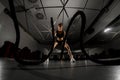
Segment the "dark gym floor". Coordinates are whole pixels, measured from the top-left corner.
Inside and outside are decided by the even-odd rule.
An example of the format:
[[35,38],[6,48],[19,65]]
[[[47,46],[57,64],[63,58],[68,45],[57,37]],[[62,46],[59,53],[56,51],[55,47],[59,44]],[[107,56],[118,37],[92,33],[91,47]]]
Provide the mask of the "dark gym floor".
[[77,61],[76,63],[72,63],[72,64],[68,61],[63,62],[57,61],[50,61],[49,64],[42,64],[34,66],[23,66],[19,64],[15,61],[12,59],[0,59],[0,80],[120,80],[120,65],[112,66],[105,66],[96,64],[90,61]]

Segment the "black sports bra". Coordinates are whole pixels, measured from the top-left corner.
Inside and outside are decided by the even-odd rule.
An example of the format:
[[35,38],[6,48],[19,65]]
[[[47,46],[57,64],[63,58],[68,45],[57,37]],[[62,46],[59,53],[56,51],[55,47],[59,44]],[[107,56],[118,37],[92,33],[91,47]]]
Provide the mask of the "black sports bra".
[[59,39],[60,38],[64,37],[64,31],[58,31],[57,29],[56,34],[56,35]]

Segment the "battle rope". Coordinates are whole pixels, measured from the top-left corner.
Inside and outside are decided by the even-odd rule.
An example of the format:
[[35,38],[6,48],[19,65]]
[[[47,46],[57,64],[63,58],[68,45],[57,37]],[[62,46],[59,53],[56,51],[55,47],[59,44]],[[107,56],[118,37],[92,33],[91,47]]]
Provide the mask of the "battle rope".
[[[84,47],[83,40],[83,36],[85,28],[86,20],[86,18],[84,12],[80,11],[77,11],[73,16],[67,28],[66,33],[62,47],[62,49],[61,53],[62,55],[64,51],[64,47],[65,41],[67,38],[68,33],[71,26],[75,18],[79,15],[80,15],[82,20],[81,19],[82,23],[80,34],[80,38],[79,36],[80,40],[80,46],[82,51],[86,56],[88,58],[92,61],[100,64],[109,65],[116,65],[120,64],[120,59],[115,60],[103,61],[96,59],[93,58],[88,55]],[[16,53],[14,53],[14,57],[17,62],[21,64],[28,65],[32,65],[39,64],[43,62],[49,57],[53,50],[54,42],[55,38],[54,40],[54,31],[53,18],[51,18],[51,22],[52,32],[53,40],[51,49],[47,57],[46,58],[39,61],[38,60],[34,61],[27,61],[20,59],[19,55]],[[19,45],[20,37],[20,32],[17,19],[15,12],[15,8],[13,2],[13,0],[8,0],[9,2],[10,9],[11,13],[11,17],[12,17],[16,32],[16,36],[15,49],[17,51]]]
[[68,33],[71,26],[75,18],[80,15],[82,20],[81,19],[82,23],[80,31],[80,38],[79,36],[80,40],[79,38],[80,42],[80,47],[85,56],[92,61],[96,63],[102,64],[105,65],[119,65],[120,63],[120,59],[112,60],[103,60],[95,59],[89,56],[85,49],[83,41],[83,37],[85,28],[86,21],[86,17],[84,13],[85,12],[79,11],[77,11],[73,16],[70,22],[66,31],[66,35],[65,36],[63,45],[61,53],[62,55],[64,51],[64,47],[65,41],[67,38]]
[[54,31],[53,18],[51,18],[51,23],[52,31],[53,39],[52,43],[53,43],[51,47],[51,49],[47,57],[43,58],[45,59],[31,61],[27,60],[22,60],[24,59],[20,58],[18,52],[17,54],[17,50],[19,45],[20,39],[20,32],[18,22],[15,11],[15,9],[14,5],[13,0],[7,0],[9,1],[10,11],[11,12],[10,15],[13,21],[16,32],[16,37],[15,48],[14,59],[19,63],[25,65],[34,65],[42,63],[48,58],[53,51],[54,41],[55,40],[54,37]]

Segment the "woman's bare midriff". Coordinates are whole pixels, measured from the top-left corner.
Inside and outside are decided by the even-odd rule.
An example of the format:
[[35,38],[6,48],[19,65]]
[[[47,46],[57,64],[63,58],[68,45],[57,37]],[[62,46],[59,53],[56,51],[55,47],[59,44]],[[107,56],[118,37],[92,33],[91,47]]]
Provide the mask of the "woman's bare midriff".
[[63,38],[57,38],[58,41],[63,41]]

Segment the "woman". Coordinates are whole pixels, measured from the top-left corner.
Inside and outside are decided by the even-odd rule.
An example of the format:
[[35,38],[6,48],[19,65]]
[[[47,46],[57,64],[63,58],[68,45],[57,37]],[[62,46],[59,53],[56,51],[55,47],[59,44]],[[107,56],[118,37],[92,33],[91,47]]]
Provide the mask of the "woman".
[[[63,24],[61,22],[59,25],[58,23],[57,31],[55,31],[55,38],[54,47],[52,48],[54,48],[59,44],[63,44],[63,40],[66,34],[64,30],[63,32]],[[70,62],[75,62],[75,59],[74,59],[70,48],[67,42],[66,41],[64,47],[67,49],[69,57],[70,57]]]

